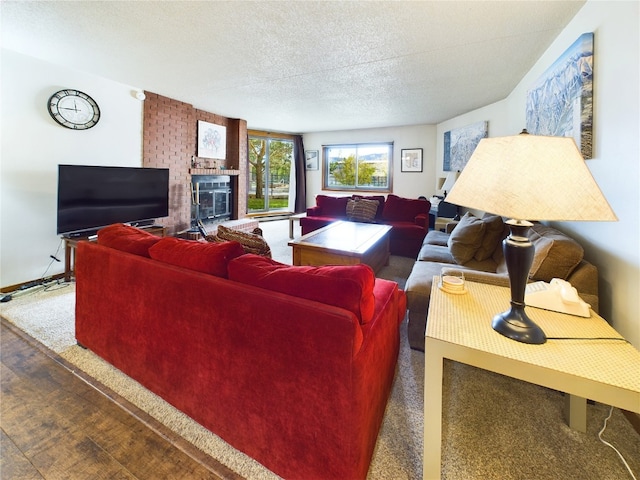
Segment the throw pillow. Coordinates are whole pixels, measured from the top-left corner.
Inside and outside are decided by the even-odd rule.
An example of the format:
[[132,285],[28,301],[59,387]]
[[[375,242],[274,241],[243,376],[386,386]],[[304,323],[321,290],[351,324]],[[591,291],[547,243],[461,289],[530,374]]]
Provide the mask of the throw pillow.
[[369,323],[373,318],[375,307],[375,299],[373,292],[375,277],[373,270],[368,266],[363,264],[346,266],[290,266],[255,255],[244,255],[233,260],[228,264],[229,279],[254,286],[347,309],[355,314],[361,324]]
[[456,263],[462,265],[473,259],[476,252],[480,247],[484,236],[486,226],[482,219],[476,217],[468,212],[462,218],[450,235],[447,243],[450,251]]
[[317,195],[316,200],[316,204],[320,207],[321,211],[320,215],[330,217],[344,217],[345,215],[347,201],[350,197],[335,197],[323,195]]
[[505,225],[502,217],[490,214],[485,214],[482,219],[485,225],[485,233],[480,246],[474,255],[475,260],[480,261],[486,260],[492,256],[495,250],[508,233],[508,229],[505,229]]
[[383,220],[388,221],[401,221],[414,222],[416,217],[419,215],[424,215],[428,218],[429,211],[431,205],[429,201],[423,200],[417,200],[404,198],[391,194],[390,193],[387,197],[382,215]]
[[148,250],[152,259],[169,264],[209,274],[227,279],[227,265],[230,260],[245,254],[242,245],[237,242],[207,243],[191,240],[180,239],[172,237],[164,237]]
[[[226,227],[223,225],[219,225],[216,236],[219,239],[223,241],[235,241],[241,244],[245,253],[250,253],[260,255],[271,258],[271,251],[269,246],[262,236],[256,233],[248,233]],[[261,232],[259,228],[254,230],[254,232],[257,230]]]
[[379,202],[375,200],[371,200],[360,198],[355,198],[347,200],[346,212],[347,218],[352,221],[361,222],[374,222],[378,208]]
[[552,278],[560,278],[566,280],[582,260],[584,255],[584,249],[579,243],[555,229],[539,223],[535,223],[530,229],[528,236],[535,248],[534,258],[532,264],[529,275],[531,279],[550,282]]
[[378,202],[378,208],[376,214],[376,219],[381,219],[385,204],[385,196],[381,195],[366,196],[354,194],[351,198],[356,200],[357,198],[376,201]]
[[162,237],[157,236],[138,228],[119,223],[102,228],[98,232],[97,244],[101,245],[137,255],[149,257],[149,248],[157,243]]

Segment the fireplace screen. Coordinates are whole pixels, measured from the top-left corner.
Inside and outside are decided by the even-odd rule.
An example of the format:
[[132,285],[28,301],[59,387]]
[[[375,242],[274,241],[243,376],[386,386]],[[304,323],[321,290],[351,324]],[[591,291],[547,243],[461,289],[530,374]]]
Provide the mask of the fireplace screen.
[[191,184],[192,199],[191,220],[192,226],[196,226],[198,221],[205,223],[217,223],[230,219],[232,212],[232,186],[230,176],[222,175],[208,176],[210,175],[194,175]]

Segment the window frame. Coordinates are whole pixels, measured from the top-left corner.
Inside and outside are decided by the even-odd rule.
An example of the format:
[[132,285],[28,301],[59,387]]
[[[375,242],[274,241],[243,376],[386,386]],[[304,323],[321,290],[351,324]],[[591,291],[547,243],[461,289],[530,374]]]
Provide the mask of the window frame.
[[[321,149],[322,153],[322,186],[323,190],[340,192],[363,192],[392,193],[393,189],[393,173],[394,141],[389,142],[369,142],[347,143],[342,143],[322,145]],[[356,174],[355,186],[333,186],[328,184],[330,176],[329,174],[330,164],[327,157],[327,152],[331,149],[340,148],[356,150],[356,164],[358,159],[358,149],[374,147],[380,146],[385,146],[388,148],[387,171],[387,185],[382,187],[375,187],[370,185],[358,186],[357,173]]]

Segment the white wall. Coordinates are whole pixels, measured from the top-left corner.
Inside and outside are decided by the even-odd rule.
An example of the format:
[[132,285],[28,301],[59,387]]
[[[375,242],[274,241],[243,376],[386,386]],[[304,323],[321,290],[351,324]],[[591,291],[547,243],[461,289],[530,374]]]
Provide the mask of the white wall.
[[615,328],[638,348],[640,348],[640,300],[640,221],[639,173],[640,91],[639,59],[640,54],[639,2],[604,2],[590,0],[579,12],[505,101],[470,112],[437,125],[438,159],[442,153],[442,135],[444,131],[482,120],[489,120],[489,136],[515,135],[525,127],[525,104],[527,90],[545,71],[583,32],[594,32],[594,154],[587,164],[620,222],[565,222],[554,225],[578,240],[585,248],[585,258],[598,267],[600,279],[600,312]]
[[[50,262],[50,255],[55,254],[62,262],[53,264],[46,276],[64,271],[64,253],[60,238],[56,234],[57,180],[57,164],[75,164],[127,166],[142,166],[142,103],[134,97],[134,88],[3,49],[1,56],[2,79],[1,96],[0,237],[0,286],[4,287],[41,278]],[[75,88],[92,96],[101,108],[102,117],[95,127],[85,131],[73,131],[56,124],[47,111],[47,101],[52,94],[63,88]]]
[[[394,142],[393,151],[394,158],[393,165],[393,194],[409,198],[416,198],[422,195],[429,197],[435,193],[436,185],[435,169],[436,163],[436,130],[434,125],[416,125],[400,127],[322,132],[304,134],[303,139],[305,150],[318,150],[322,156],[322,146],[341,143]],[[345,195],[346,193],[331,191],[322,191],[322,161],[320,161],[320,169],[316,171],[307,171],[307,206],[315,205],[315,198],[317,194],[337,195]],[[423,148],[423,172],[401,172],[400,158],[402,149],[412,149]]]

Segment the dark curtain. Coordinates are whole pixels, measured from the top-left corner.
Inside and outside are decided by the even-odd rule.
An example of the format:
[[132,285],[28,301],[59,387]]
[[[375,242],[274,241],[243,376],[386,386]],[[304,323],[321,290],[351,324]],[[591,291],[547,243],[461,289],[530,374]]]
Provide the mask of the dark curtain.
[[296,191],[295,198],[294,213],[302,213],[306,212],[306,165],[304,149],[302,137],[301,135],[294,135],[294,158],[296,181]]

